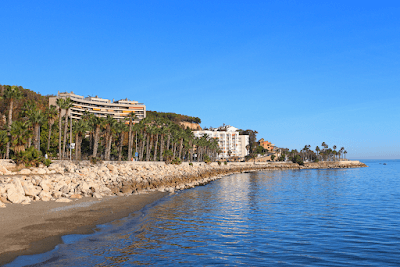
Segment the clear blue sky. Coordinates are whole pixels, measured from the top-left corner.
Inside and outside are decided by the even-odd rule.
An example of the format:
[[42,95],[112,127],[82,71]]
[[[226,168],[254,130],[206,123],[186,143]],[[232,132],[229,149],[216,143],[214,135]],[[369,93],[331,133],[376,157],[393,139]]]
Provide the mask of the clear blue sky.
[[59,91],[72,91],[83,96],[92,95],[112,99],[130,98],[146,104],[148,110],[179,113],[202,118],[202,127],[216,127],[224,123],[245,129],[256,129],[259,136],[271,141],[278,146],[300,149],[308,143],[314,148],[324,141],[330,146],[345,146],[350,158],[400,158],[400,1],[214,1],[25,1],[0,1],[1,18],[0,23],[0,84],[19,85],[44,94],[55,94]]

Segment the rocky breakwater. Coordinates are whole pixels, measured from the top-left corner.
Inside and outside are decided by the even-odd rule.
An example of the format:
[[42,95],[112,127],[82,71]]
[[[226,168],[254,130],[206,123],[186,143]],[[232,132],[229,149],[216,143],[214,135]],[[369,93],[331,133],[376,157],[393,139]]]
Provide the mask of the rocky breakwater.
[[302,169],[322,169],[341,168],[351,168],[368,167],[367,165],[359,161],[341,160],[339,161],[326,161],[320,162],[314,163],[316,162],[305,163],[304,166],[301,166]]
[[245,164],[241,166],[232,165],[222,166],[215,163],[210,164],[200,163],[173,165],[168,165],[164,163],[148,162],[106,162],[96,165],[92,165],[87,161],[74,162],[68,161],[57,161],[48,167],[42,166],[38,168],[25,168],[15,172],[16,165],[9,162],[0,166],[0,207],[4,207],[9,203],[29,204],[33,201],[46,201],[67,202],[84,197],[91,197],[100,198],[113,195],[121,196],[152,191],[172,192],[205,184],[222,176],[231,173],[260,169],[260,166],[249,166]]
[[365,164],[358,162],[348,163],[335,162],[327,163],[306,163],[304,167],[297,164],[280,162],[272,163],[231,163],[225,165],[198,163],[174,165],[170,165],[160,162],[105,162],[101,164],[93,165],[86,161],[73,162],[69,161],[57,161],[48,167],[42,166],[38,168],[25,168],[17,171],[15,164],[9,161],[0,163],[0,207],[5,207],[9,203],[29,204],[33,201],[46,201],[67,202],[84,197],[100,198],[113,195],[122,196],[147,192],[156,190],[171,193],[175,191],[206,184],[227,174],[261,170],[278,170],[312,168],[331,168],[364,167]]

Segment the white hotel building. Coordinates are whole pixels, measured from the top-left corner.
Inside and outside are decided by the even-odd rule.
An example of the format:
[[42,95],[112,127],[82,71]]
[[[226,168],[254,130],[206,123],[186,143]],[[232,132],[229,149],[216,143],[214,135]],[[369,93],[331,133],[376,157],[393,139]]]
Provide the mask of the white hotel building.
[[219,146],[222,152],[219,156],[221,158],[229,158],[229,154],[232,158],[234,156],[238,156],[239,158],[244,157],[249,154],[249,153],[246,147],[249,143],[249,135],[239,135],[238,129],[232,126],[226,125],[228,126],[222,126],[218,128],[214,129],[197,131],[192,131],[196,137],[201,137],[207,134],[211,138],[218,138]]

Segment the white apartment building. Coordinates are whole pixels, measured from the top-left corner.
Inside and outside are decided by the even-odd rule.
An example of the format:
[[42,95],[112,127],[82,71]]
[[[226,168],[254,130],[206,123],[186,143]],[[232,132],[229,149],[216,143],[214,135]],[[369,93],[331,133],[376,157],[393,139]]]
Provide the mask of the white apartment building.
[[105,116],[110,115],[117,119],[122,119],[126,117],[131,113],[134,112],[138,119],[139,120],[146,118],[146,106],[142,103],[138,103],[138,101],[133,101],[126,99],[115,101],[110,100],[97,97],[85,97],[77,95],[72,92],[68,93],[67,92],[63,93],[58,92],[58,96],[49,98],[49,105],[57,106],[56,102],[58,98],[70,98],[72,102],[73,106],[70,110],[69,116],[70,114],[73,119],[80,119],[84,112],[87,111],[99,117],[107,117]]
[[239,135],[238,129],[232,126],[226,125],[228,126],[222,126],[218,128],[206,130],[196,131],[192,131],[196,137],[201,137],[207,134],[211,138],[218,138],[219,146],[222,152],[219,156],[221,158],[227,158],[235,156],[238,156],[239,158],[244,157],[249,154],[249,152],[246,147],[249,143],[249,135]]

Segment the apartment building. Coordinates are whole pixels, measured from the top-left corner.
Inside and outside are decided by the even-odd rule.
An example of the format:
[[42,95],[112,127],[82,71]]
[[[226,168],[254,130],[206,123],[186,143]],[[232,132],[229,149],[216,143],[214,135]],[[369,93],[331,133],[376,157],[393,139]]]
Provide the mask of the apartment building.
[[105,116],[110,115],[117,119],[123,119],[129,115],[130,113],[134,112],[138,119],[138,121],[146,117],[146,106],[142,103],[138,103],[137,101],[133,101],[126,99],[116,101],[112,101],[107,99],[99,98],[98,96],[92,97],[90,96],[86,98],[82,96],[74,94],[73,92],[67,93],[68,92],[62,93],[58,92],[58,96],[49,98],[49,105],[57,106],[56,102],[58,98],[70,98],[72,102],[73,106],[70,110],[69,116],[70,114],[73,119],[80,119],[84,112],[87,111],[99,117],[107,117]]
[[219,156],[221,158],[227,158],[231,157],[236,156],[240,158],[244,157],[249,154],[249,152],[246,147],[249,143],[249,135],[239,135],[238,129],[232,126],[226,125],[228,126],[222,126],[218,128],[208,129],[210,130],[192,131],[196,137],[201,137],[206,134],[211,138],[217,138],[218,140],[219,146],[222,152]]
[[261,138],[258,143],[259,143],[259,145],[263,147],[265,149],[269,151],[274,151],[274,147],[275,145],[268,141],[266,141],[262,138]]

